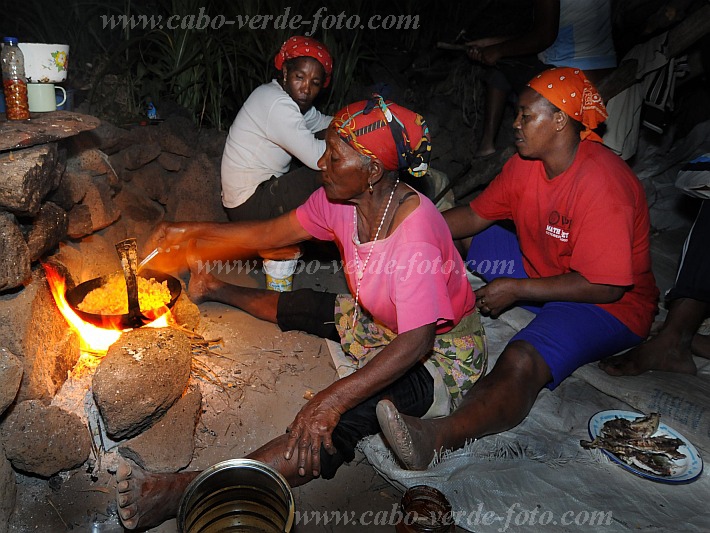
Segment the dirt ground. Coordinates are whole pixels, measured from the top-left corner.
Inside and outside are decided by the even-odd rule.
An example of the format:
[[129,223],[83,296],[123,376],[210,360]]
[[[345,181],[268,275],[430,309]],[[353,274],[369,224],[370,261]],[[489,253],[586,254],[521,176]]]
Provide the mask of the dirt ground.
[[[195,433],[195,452],[188,470],[201,470],[220,461],[241,457],[284,431],[302,405],[308,392],[321,390],[338,377],[325,343],[322,339],[299,332],[282,333],[277,326],[254,318],[240,311],[218,303],[205,303],[199,306],[200,320],[199,332],[207,339],[223,339],[210,355],[199,358],[205,373],[200,377],[193,377],[200,385],[203,396],[203,412]],[[33,531],[59,532],[66,531],[123,531],[116,515],[114,499],[115,481],[111,471],[115,468],[116,454],[109,449],[100,467],[89,473],[85,467],[46,480],[17,474],[17,505],[8,530],[13,533]],[[333,480],[318,480],[293,490],[297,511],[309,514],[310,522],[297,525],[295,532],[393,531],[393,525],[375,525],[374,518],[391,512],[403,495],[370,466],[359,452],[354,461],[342,467]],[[293,288],[310,287],[320,290],[342,291],[346,288],[342,273],[334,272],[330,258],[326,258],[317,272],[296,274]],[[225,280],[253,287],[264,287],[263,273],[233,273],[217,275]],[[99,240],[110,241],[119,230],[115,229],[80,244],[71,244],[92,257],[91,247],[99,245]],[[78,404],[88,385],[67,383],[59,395],[79,395]],[[176,520],[170,520],[151,532],[170,533],[177,531]],[[351,524],[336,523],[332,514],[336,511],[350,518]],[[97,262],[113,260],[101,254],[93,254]]]
[[[188,470],[200,470],[221,461],[243,456],[284,431],[302,405],[308,392],[321,390],[338,377],[325,342],[314,336],[298,332],[281,332],[277,326],[254,318],[240,311],[218,303],[204,303],[199,306],[200,320],[198,331],[206,339],[222,339],[218,346],[199,358],[203,374],[192,377],[200,386],[203,396],[203,412],[195,433],[195,451]],[[123,532],[116,513],[114,496],[116,453],[108,449],[100,466],[90,470],[86,465],[72,472],[63,473],[48,480],[17,474],[17,508],[8,527],[11,533],[80,531]],[[371,467],[363,455],[358,453],[353,463],[341,467],[334,480],[318,480],[293,490],[296,510],[310,518],[309,523],[300,522],[294,532],[394,531],[394,525],[377,525],[374,517],[389,517],[403,494]],[[103,272],[119,266],[118,259],[100,251],[126,237],[120,222],[85,241],[65,245],[81,252],[84,272]],[[306,254],[305,264],[316,265],[315,259],[320,260],[320,269],[311,268],[295,275],[294,288],[310,287],[319,290],[342,291],[346,288],[343,274],[333,270],[334,250],[327,254]],[[652,247],[654,270],[662,291],[670,287],[684,230],[653,236]],[[232,272],[217,275],[227,281],[253,287],[264,287],[263,273]],[[59,394],[80,405],[89,384],[68,382]],[[149,531],[157,533],[177,532],[176,520],[171,520]],[[343,517],[349,517],[349,524],[342,524]],[[185,282],[190,277],[184,273],[181,277]]]

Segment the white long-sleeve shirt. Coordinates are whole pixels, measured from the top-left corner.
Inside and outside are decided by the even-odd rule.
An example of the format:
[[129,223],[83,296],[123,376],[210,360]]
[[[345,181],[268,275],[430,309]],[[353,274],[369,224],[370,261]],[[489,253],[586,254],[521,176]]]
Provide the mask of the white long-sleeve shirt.
[[221,168],[222,202],[225,207],[232,208],[242,204],[254,193],[258,185],[273,176],[281,176],[287,172],[293,156],[314,170],[318,170],[317,161],[325,150],[325,141],[314,138],[314,133],[327,127],[333,117],[321,113],[313,107],[303,114],[294,100],[286,93],[276,79],[254,90],[240,110],[229,131],[223,154]]

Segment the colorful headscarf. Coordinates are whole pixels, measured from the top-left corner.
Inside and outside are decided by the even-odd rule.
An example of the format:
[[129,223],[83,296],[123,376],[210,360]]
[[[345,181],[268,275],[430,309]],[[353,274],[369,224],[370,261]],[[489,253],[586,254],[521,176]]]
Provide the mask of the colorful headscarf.
[[431,154],[431,140],[428,127],[422,116],[391,102],[387,102],[379,95],[374,95],[371,99],[352,103],[335,113],[332,125],[340,137],[358,152],[371,158],[381,160],[386,170],[405,170],[417,178],[426,174]]
[[332,58],[326,46],[322,43],[314,39],[301,36],[293,36],[284,42],[274,59],[275,67],[281,71],[285,61],[301,57],[311,57],[320,62],[324,69],[326,77],[323,87],[327,87],[330,83],[333,66]]
[[601,96],[597,90],[580,69],[565,67],[548,69],[529,81],[528,86],[537,92],[572,118],[582,123],[586,128],[579,134],[582,140],[587,139],[597,142],[602,142],[601,138],[592,130],[607,119],[608,115]]

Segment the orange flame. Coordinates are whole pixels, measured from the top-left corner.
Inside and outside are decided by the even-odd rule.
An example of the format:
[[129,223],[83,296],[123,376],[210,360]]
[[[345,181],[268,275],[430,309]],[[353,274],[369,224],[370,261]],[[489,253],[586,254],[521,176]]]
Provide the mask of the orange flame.
[[[59,310],[71,328],[78,333],[81,341],[80,348],[82,352],[106,353],[111,345],[128,329],[120,329],[118,324],[106,324],[106,327],[99,327],[85,321],[77,315],[67,301],[65,296],[66,284],[64,277],[52,266],[47,263],[43,264],[50,290]],[[145,326],[159,328],[169,327],[170,312],[165,308],[165,312],[152,322]]]

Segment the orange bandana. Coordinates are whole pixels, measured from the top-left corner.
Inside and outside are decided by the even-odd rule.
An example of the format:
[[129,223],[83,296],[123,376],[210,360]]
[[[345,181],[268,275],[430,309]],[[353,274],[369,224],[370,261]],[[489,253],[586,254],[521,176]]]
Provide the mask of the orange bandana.
[[586,127],[580,134],[581,140],[588,139],[597,142],[602,142],[601,137],[592,131],[609,117],[600,94],[580,69],[564,67],[562,68],[552,68],[541,73],[531,80],[527,85],[537,92],[572,118],[582,123]]
[[330,54],[326,46],[317,40],[301,36],[293,36],[283,43],[274,60],[275,67],[281,71],[285,61],[300,57],[311,57],[320,62],[324,69],[326,77],[324,82],[323,87],[327,87],[329,85],[333,68],[333,62]]

